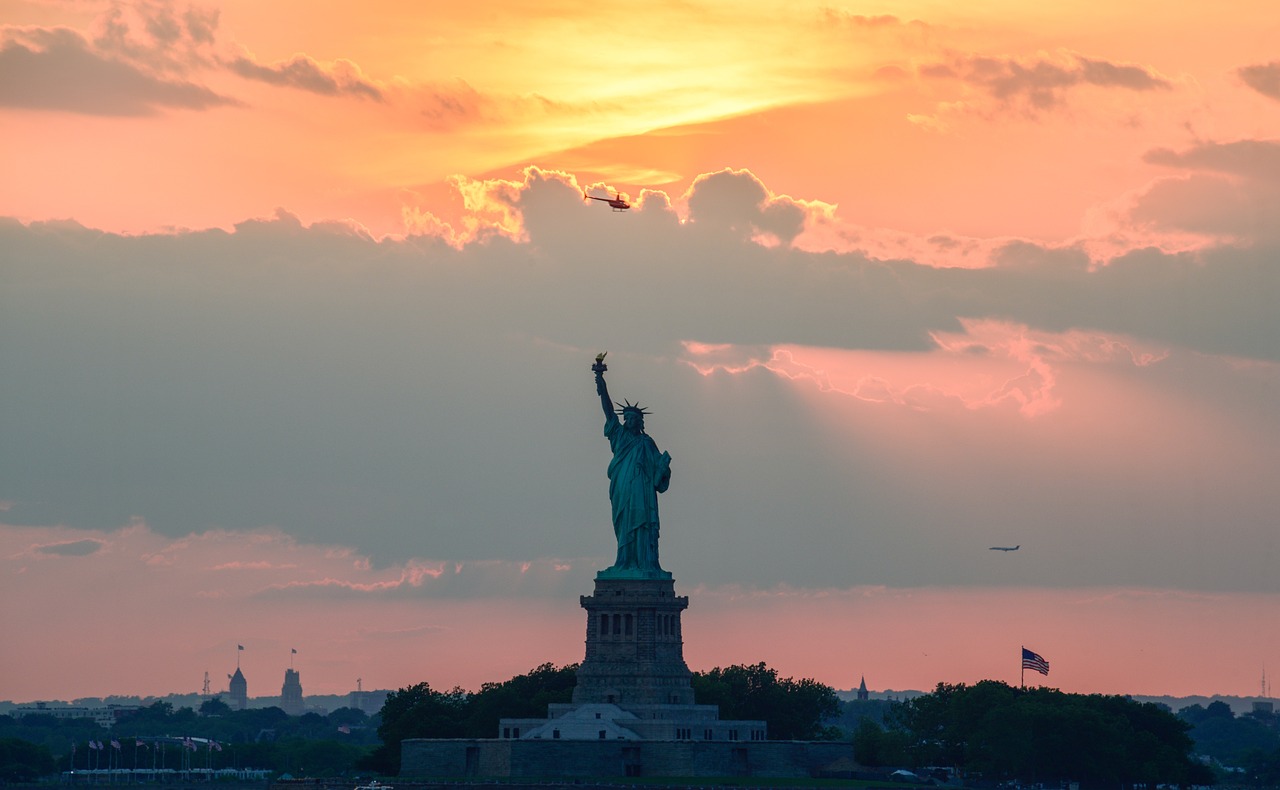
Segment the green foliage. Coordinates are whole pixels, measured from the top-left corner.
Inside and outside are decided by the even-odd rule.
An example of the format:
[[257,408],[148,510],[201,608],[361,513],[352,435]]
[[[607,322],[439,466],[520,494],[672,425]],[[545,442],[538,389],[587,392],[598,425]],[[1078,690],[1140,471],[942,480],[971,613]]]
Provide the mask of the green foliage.
[[853,734],[852,741],[855,760],[862,765],[869,767],[902,766],[909,763],[908,736],[903,730],[885,730],[876,722],[870,718],[863,718]]
[[203,716],[222,716],[231,713],[231,709],[229,705],[221,700],[221,698],[216,696],[204,701],[200,706],[199,713]]
[[56,771],[55,759],[47,746],[16,738],[0,738],[0,783],[33,782],[42,777],[52,774]]
[[481,738],[496,737],[500,718],[539,718],[545,716],[549,703],[570,703],[576,682],[577,664],[558,668],[550,663],[545,663],[528,672],[501,683],[487,683],[467,699],[467,716],[464,724],[462,737]]
[[750,720],[763,720],[767,722],[769,738],[775,740],[815,740],[839,737],[839,733],[824,726],[825,721],[839,715],[840,703],[833,688],[811,679],[778,678],[776,670],[759,663],[751,666],[735,665],[725,668],[716,668],[704,673],[694,673],[692,681],[697,703],[719,705],[721,719]]
[[1280,745],[1269,751],[1258,749],[1252,750],[1243,755],[1238,766],[1243,769],[1250,785],[1256,787],[1280,787]]
[[69,767],[69,759],[65,756],[70,750],[70,743],[80,742],[82,749],[90,738],[100,740],[106,737],[107,731],[91,719],[85,718],[61,720],[47,714],[27,714],[18,719],[8,716],[0,716],[0,739],[17,739],[39,745],[49,750],[59,762],[59,769]]
[[[21,739],[49,752],[55,761],[54,771],[71,769],[72,745],[76,746],[75,767],[82,769],[97,761],[105,768],[109,761],[122,768],[181,765],[184,752],[180,745],[148,742],[148,746],[136,746],[137,738],[188,737],[217,740],[223,749],[210,751],[205,746],[190,756],[199,767],[245,767],[296,772],[301,768],[316,776],[351,772],[377,741],[376,731],[364,713],[346,707],[327,717],[313,713],[291,718],[278,707],[227,711],[219,715],[199,715],[194,711],[161,701],[125,715],[109,730],[88,719],[59,719],[47,714],[28,714],[19,719],[0,715],[0,739]],[[87,749],[89,740],[101,741],[108,747],[102,753]],[[113,737],[123,744],[118,752],[109,746]]]
[[883,699],[853,700],[841,700],[839,713],[833,718],[827,720],[826,724],[838,727],[845,732],[846,736],[850,735],[858,729],[864,719],[868,719],[877,724],[883,726],[890,708],[899,703],[895,701]]
[[549,703],[570,701],[576,681],[576,664],[559,668],[547,663],[502,683],[486,683],[474,695],[457,688],[447,692],[434,691],[426,682],[396,691],[389,695],[380,714],[381,722],[378,733],[383,742],[359,767],[385,774],[398,774],[400,759],[400,741],[406,738],[492,738],[497,736],[500,718],[545,717]]
[[1190,734],[1199,753],[1210,756],[1222,764],[1234,767],[1243,767],[1247,757],[1280,750],[1280,731],[1269,727],[1257,718],[1249,715],[1236,717],[1228,704],[1215,700],[1207,706],[1193,705],[1179,711],[1179,717],[1191,725]]
[[1017,689],[996,681],[983,681],[973,686],[940,684],[935,691],[893,708],[891,724],[908,735],[911,765],[952,765],[964,772],[979,772],[985,779],[1035,781],[1078,781],[1087,787],[1139,782],[1183,784],[1208,780],[1207,772],[1189,758],[1192,744],[1187,725],[1159,706],[1116,696],[1066,694],[1053,689]]
[[395,775],[399,772],[401,740],[408,738],[444,738],[459,737],[465,716],[466,692],[456,687],[451,692],[436,692],[425,682],[392,692],[387,698],[381,711],[381,723],[378,728],[378,734],[383,743],[359,766],[386,775]]

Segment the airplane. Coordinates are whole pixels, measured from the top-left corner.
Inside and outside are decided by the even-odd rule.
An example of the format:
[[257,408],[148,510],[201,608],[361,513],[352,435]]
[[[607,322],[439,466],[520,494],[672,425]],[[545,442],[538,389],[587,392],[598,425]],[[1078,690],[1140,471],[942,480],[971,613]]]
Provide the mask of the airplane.
[[606,198],[591,196],[584,191],[584,202],[589,199],[592,199],[608,203],[614,212],[620,212],[630,209],[630,204],[621,197],[621,193],[615,191],[615,198]]
[[1020,548],[1020,544],[1013,547],[1008,547],[994,546],[989,548],[989,550],[992,550],[1005,552],[1016,551]]

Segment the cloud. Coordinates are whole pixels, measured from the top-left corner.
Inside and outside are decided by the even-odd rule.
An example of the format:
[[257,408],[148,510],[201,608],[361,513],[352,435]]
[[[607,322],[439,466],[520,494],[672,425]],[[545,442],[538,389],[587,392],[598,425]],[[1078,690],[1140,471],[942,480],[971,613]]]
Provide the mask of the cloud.
[[1204,142],[1181,151],[1164,148],[1151,150],[1144,157],[1145,162],[1183,171],[1175,176],[1159,178],[1130,195],[1120,198],[1109,208],[1110,222],[1118,233],[1152,233],[1177,239],[1181,233],[1183,249],[1201,249],[1218,244],[1245,244],[1273,243],[1280,238],[1280,142],[1273,140],[1240,140],[1226,143]]
[[851,13],[842,9],[824,8],[822,12],[823,20],[831,24],[847,25],[854,28],[868,28],[873,29],[898,27],[905,24],[899,17],[887,14],[871,16]]
[[[141,1],[111,5],[97,20],[92,40],[69,28],[7,27],[0,42],[0,103],[8,106],[69,111],[91,115],[128,116],[151,114],[162,108],[207,109],[220,106],[241,106],[241,102],[198,84],[191,75],[227,71],[257,82],[328,96],[354,96],[384,102],[384,90],[363,74],[357,63],[341,58],[325,64],[303,53],[269,65],[246,53],[225,54],[217,41],[220,11],[191,6],[180,13],[172,2]],[[442,113],[453,111],[454,96],[441,92],[437,101]]]
[[[957,550],[979,524],[1009,526],[1036,512],[1038,535],[1077,521],[1134,536],[1149,522],[1185,537],[1161,556],[1180,568],[1199,551],[1189,584],[1261,584],[1251,557],[1199,545],[1204,503],[1235,520],[1236,546],[1259,548],[1259,514],[1273,507],[1271,487],[1251,484],[1258,472],[1280,465],[1274,407],[1280,331],[1274,247],[1214,247],[1176,256],[1149,249],[1096,263],[1080,248],[1006,242],[983,268],[947,268],[802,246],[818,211],[799,200],[781,199],[747,170],[707,174],[681,199],[648,193],[625,215],[586,203],[573,175],[531,168],[518,178],[468,182],[466,200],[489,229],[452,244],[434,235],[376,239],[347,224],[305,222],[285,210],[223,230],[121,237],[66,224],[0,222],[0,245],[14,253],[4,271],[0,395],[6,453],[0,456],[8,521],[106,530],[138,514],[172,545],[139,554],[138,565],[158,571],[185,567],[188,535],[200,536],[202,595],[256,594],[282,600],[363,598],[461,600],[495,589],[556,591],[605,562],[612,548],[599,411],[587,366],[598,351],[609,350],[616,397],[654,404],[653,435],[676,459],[665,535],[686,571],[717,582],[824,584],[851,568],[874,582],[973,581],[973,570],[932,555],[876,568],[870,556],[898,556],[917,540]],[[216,551],[220,533],[257,533],[269,526],[310,545],[354,548],[303,562],[264,549]],[[1161,581],[1160,564],[1128,569],[1118,562],[1089,565],[1090,581]],[[749,539],[775,560],[753,564],[715,548]],[[965,248],[969,240],[938,236],[934,249]],[[1008,476],[1001,498],[972,495]],[[726,350],[718,357],[693,355],[687,343]],[[794,532],[784,541],[767,526],[786,522]],[[1234,557],[1250,570],[1221,576]],[[946,481],[923,497],[918,480]],[[1066,564],[1044,576],[1065,584]],[[1099,461],[1099,446],[1125,448]]]
[[199,110],[238,105],[237,101],[196,83],[157,76],[130,62],[118,59],[95,49],[77,32],[64,28],[6,29],[0,49],[0,105],[28,109],[65,111],[89,115],[116,116],[148,115],[165,108]]
[[449,598],[469,599],[502,598],[513,596],[535,598],[572,593],[574,585],[586,585],[592,572],[607,564],[601,559],[585,560],[542,559],[517,561],[431,562],[412,561],[392,567],[375,570],[358,565],[353,566],[359,573],[353,576],[347,568],[341,575],[314,575],[273,583],[254,594],[257,599],[278,597],[341,600],[375,597],[432,599]]
[[220,12],[215,7],[206,9],[190,6],[179,15],[173,3],[166,0],[136,0],[126,3],[115,3],[105,10],[95,23],[94,47],[105,57],[117,58],[149,71],[183,73],[193,68],[211,65]]
[[91,555],[103,549],[105,542],[98,540],[87,539],[81,540],[62,542],[38,546],[31,549],[36,553],[60,556],[75,556],[79,557]]
[[1042,417],[1063,406],[1057,383],[1064,364],[1111,364],[1120,360],[1144,367],[1167,358],[1168,350],[1147,348],[1131,339],[1079,331],[1053,334],[995,320],[961,319],[962,332],[933,332],[934,350],[911,360],[900,358],[880,362],[861,353],[785,346],[742,348],[727,344],[685,343],[685,361],[706,377],[721,371],[738,375],[757,369],[767,370],[790,381],[810,381],[821,391],[875,403],[895,404],[917,410],[1011,408],[1026,418]]
[[773,196],[755,175],[745,170],[725,169],[716,173],[700,175],[693,180],[685,197],[689,212],[688,219],[697,226],[727,231],[768,244],[790,245],[804,229],[810,208],[786,196]]
[[1070,52],[1061,52],[1054,56],[1041,56],[1029,59],[975,55],[956,56],[945,62],[934,63],[919,67],[920,76],[937,80],[956,80],[984,91],[1004,109],[1020,109],[1031,116],[1064,105],[1068,91],[1087,86],[1144,92],[1171,89],[1172,83],[1152,70],[1141,66],[1096,59]]
[[[471,688],[515,675],[545,661],[563,664],[581,661],[584,618],[577,596],[591,592],[590,575],[577,576],[551,593],[530,599],[527,588],[504,586],[497,597],[415,597],[335,588],[396,577],[414,563],[373,572],[343,565],[335,555],[358,556],[348,547],[294,541],[272,530],[238,533],[214,531],[168,539],[139,522],[84,539],[113,547],[80,558],[45,558],[38,574],[14,572],[32,556],[15,550],[22,546],[63,544],[70,533],[65,528],[0,526],[0,602],[6,622],[27,638],[3,642],[0,655],[23,684],[13,692],[17,701],[101,694],[106,681],[114,694],[159,694],[189,688],[205,666],[216,681],[239,665],[254,696],[273,693],[291,658],[308,694],[344,694],[361,678],[366,689],[397,688],[425,680],[434,686]],[[677,571],[677,584],[691,602],[684,618],[685,658],[695,670],[763,660],[783,673],[852,688],[861,673],[875,687],[916,688],[937,680],[975,682],[1028,639],[1053,661],[1059,684],[1092,692],[1161,693],[1203,691],[1204,677],[1181,673],[1181,663],[1147,678],[1151,688],[1134,688],[1135,667],[1146,667],[1145,649],[1193,656],[1197,667],[1211,666],[1222,640],[1245,634],[1247,649],[1264,654],[1277,642],[1272,631],[1247,628],[1274,615],[1278,601],[1274,593],[1227,594],[1131,585],[1052,588],[930,585],[916,588],[878,584],[799,586],[784,583],[765,587],[732,581],[717,585]],[[108,639],[123,627],[132,628],[134,649],[154,658],[140,675],[136,654],[110,650],[97,659],[93,673],[76,672],[79,657],[43,647],[59,634],[74,633],[84,639]],[[1040,565],[1062,552],[1055,543],[1025,540],[1015,563],[995,561],[984,549],[952,552],[950,563],[977,562],[987,575],[1035,576]],[[251,570],[284,586],[294,579],[315,578],[315,586],[263,595],[261,584],[222,580],[216,568],[227,557],[256,557],[272,567]],[[928,662],[911,638],[923,630],[960,647],[943,668]],[[813,652],[810,635],[832,621],[858,623],[834,650]],[[885,648],[861,654],[859,630],[885,635]],[[493,565],[485,583],[522,573],[523,564]],[[1247,688],[1253,676],[1244,670],[1214,682]],[[140,556],[167,553],[173,566],[138,566]],[[753,635],[762,628],[785,637],[764,643]],[[1109,659],[1101,666],[1088,659],[1102,645]],[[1134,623],[1143,624],[1142,648],[1134,647]],[[1188,619],[1206,624],[1193,634],[1183,627]],[[432,668],[423,670],[420,656],[433,655]],[[467,573],[445,562],[446,574]],[[523,573],[540,574],[535,560]],[[110,605],[103,604],[102,591],[110,589]],[[858,656],[851,676],[848,656]],[[1006,617],[984,616],[998,608]],[[164,629],[141,626],[165,621]]]
[[1280,140],[1266,140],[1246,139],[1226,143],[1204,142],[1184,151],[1178,152],[1165,148],[1155,149],[1144,155],[1144,160],[1150,163],[1193,170],[1203,170],[1250,178],[1280,186]]
[[266,65],[256,62],[250,55],[242,55],[231,60],[228,64],[229,69],[240,76],[274,85],[290,87],[322,95],[350,95],[378,101],[383,101],[383,92],[362,74],[359,66],[349,60],[339,59],[328,65],[322,64],[304,54],[297,54],[288,60]]
[[1275,61],[1265,64],[1259,64],[1242,67],[1237,70],[1237,74],[1249,87],[1267,97],[1273,99],[1280,100],[1280,61]]

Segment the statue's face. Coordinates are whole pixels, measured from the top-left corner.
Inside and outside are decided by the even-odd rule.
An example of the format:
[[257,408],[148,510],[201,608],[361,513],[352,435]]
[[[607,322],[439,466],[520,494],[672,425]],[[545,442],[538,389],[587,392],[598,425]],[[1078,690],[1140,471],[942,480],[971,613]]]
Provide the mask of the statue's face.
[[639,432],[644,430],[644,418],[643,414],[636,412],[627,412],[625,416],[624,425],[632,431]]

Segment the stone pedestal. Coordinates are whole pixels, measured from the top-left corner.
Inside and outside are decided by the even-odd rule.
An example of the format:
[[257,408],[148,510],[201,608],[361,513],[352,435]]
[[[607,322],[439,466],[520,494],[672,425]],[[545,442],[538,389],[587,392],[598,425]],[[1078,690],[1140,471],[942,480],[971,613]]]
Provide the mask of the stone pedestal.
[[574,705],[600,703],[613,704],[625,709],[641,706],[693,705],[694,699],[690,672],[684,660],[680,614],[688,605],[688,597],[676,597],[670,574],[662,573],[666,578],[640,577],[632,579],[602,571],[596,578],[594,595],[580,597],[581,606],[587,611],[585,659],[578,670],[573,699]]

